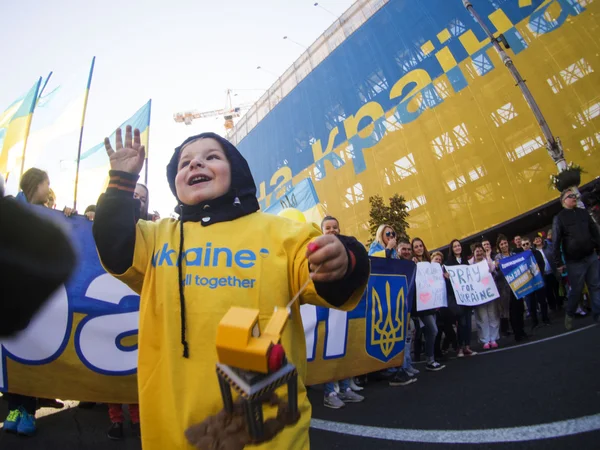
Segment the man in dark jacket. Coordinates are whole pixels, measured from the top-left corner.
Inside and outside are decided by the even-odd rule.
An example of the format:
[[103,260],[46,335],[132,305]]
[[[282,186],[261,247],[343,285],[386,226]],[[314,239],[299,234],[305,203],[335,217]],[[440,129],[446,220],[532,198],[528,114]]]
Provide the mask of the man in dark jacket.
[[[567,269],[571,289],[569,293],[565,319],[565,326],[568,330],[572,329],[572,321],[585,283],[588,289],[591,299],[594,318],[597,323],[600,316],[600,264],[598,257],[600,250],[600,232],[586,211],[577,207],[578,194],[569,189],[564,191],[561,195],[561,201],[564,209],[554,217],[553,226],[553,259],[560,273]],[[564,254],[564,263],[562,258]]]

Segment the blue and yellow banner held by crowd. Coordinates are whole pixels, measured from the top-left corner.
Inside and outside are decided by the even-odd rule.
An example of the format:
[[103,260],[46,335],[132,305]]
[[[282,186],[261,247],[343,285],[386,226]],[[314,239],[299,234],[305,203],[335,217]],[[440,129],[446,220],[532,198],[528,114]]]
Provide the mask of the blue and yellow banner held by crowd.
[[[139,313],[139,297],[125,285],[106,273],[100,265],[91,232],[92,224],[84,217],[78,216],[67,219],[59,212],[43,209],[44,213],[51,214],[67,226],[79,254],[79,264],[72,278],[54,294],[49,302],[24,331],[11,339],[0,341],[0,391],[17,393],[47,398],[58,398],[117,403],[133,403],[137,401],[136,371],[137,367],[137,340]],[[305,330],[308,365],[307,385],[316,384],[348,377],[402,364],[409,299],[413,295],[415,266],[412,262],[372,258],[372,276],[359,305],[350,313],[303,304],[301,311]]]

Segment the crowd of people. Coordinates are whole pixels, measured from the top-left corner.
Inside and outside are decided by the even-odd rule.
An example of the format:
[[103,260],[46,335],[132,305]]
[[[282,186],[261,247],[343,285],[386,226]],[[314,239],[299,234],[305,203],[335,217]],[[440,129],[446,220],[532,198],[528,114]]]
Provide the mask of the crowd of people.
[[[232,144],[211,132],[190,138],[177,148],[167,168],[167,179],[179,205],[180,220],[151,223],[158,217],[148,214],[148,189],[137,181],[145,157],[138,132],[128,127],[124,143],[118,129],[116,151],[106,142],[107,152],[111,159],[111,183],[96,205],[86,207],[85,216],[94,223],[94,236],[99,255],[108,271],[137,290],[144,283],[142,306],[154,301],[164,305],[178,295],[174,308],[150,308],[152,313],[144,312],[147,326],[162,333],[146,333],[139,344],[138,376],[145,387],[139,393],[142,406],[128,405],[135,435],[140,436],[140,421],[148,422],[143,439],[148,448],[180,448],[185,430],[195,416],[208,416],[221,401],[219,392],[195,391],[184,380],[189,376],[196,380],[214,376],[214,363],[206,364],[205,355],[214,351],[215,327],[231,297],[227,292],[214,290],[209,298],[186,288],[182,281],[184,240],[197,245],[210,233],[211,239],[237,243],[245,235],[234,230],[252,230],[256,238],[280,251],[267,262],[290,268],[289,280],[287,271],[267,270],[260,276],[271,276],[265,282],[277,288],[275,299],[310,285],[306,300],[322,306],[350,310],[358,304],[370,272],[366,248],[355,239],[342,234],[338,220],[328,215],[321,224],[322,236],[308,225],[288,223],[289,229],[282,229],[280,218],[253,213],[259,209],[255,186],[246,161]],[[457,239],[451,240],[446,257],[441,251],[430,252],[421,238],[401,239],[391,226],[381,223],[367,253],[374,257],[438,263],[443,268],[448,304],[445,308],[417,311],[415,296],[410,301],[410,318],[407,322],[404,362],[401,366],[325,385],[324,405],[335,409],[365,400],[357,393],[369,379],[384,379],[392,386],[405,386],[415,383],[420,372],[413,363],[424,358],[426,371],[440,372],[451,351],[458,359],[477,355],[473,347],[473,321],[482,351],[498,348],[511,334],[518,343],[529,337],[525,329],[525,316],[531,317],[531,330],[550,324],[566,303],[565,326],[570,331],[575,314],[585,315],[590,307],[597,321],[600,314],[600,237],[597,227],[585,212],[577,207],[577,195],[569,191],[560,195],[564,209],[556,216],[552,229],[531,238],[515,236],[511,242],[501,234],[494,243],[485,238],[467,248]],[[500,293],[499,298],[474,308],[458,305],[446,267],[486,262]],[[544,278],[544,289],[536,291],[518,300],[498,267],[503,259],[530,249]],[[26,435],[35,434],[35,412],[43,400],[15,394],[6,394],[10,411],[4,423],[5,431]],[[56,203],[46,172],[31,168],[22,178],[18,201],[54,208]],[[141,260],[149,253],[144,246],[158,237],[179,248],[178,269],[169,271]],[[286,351],[299,367],[299,373],[305,372],[305,356],[299,352],[303,329],[291,321],[282,338]],[[123,439],[123,406],[110,404],[108,438]],[[308,418],[296,423],[293,440],[279,445],[302,448],[308,437]],[[165,403],[183,405],[177,412],[167,408],[144,409],[144,403],[156,405]],[[240,293],[236,303],[255,305],[257,300],[248,293]],[[178,414],[177,427],[164,427],[171,414]],[[185,318],[192,313],[194,318],[211,316],[200,325]],[[77,213],[66,207],[63,214],[70,216]],[[145,269],[152,271],[146,287]],[[308,411],[305,397],[299,408]],[[273,304],[264,304],[265,309],[273,311]],[[305,387],[300,383],[300,396]]]
[[[447,367],[442,363],[452,354],[459,358],[474,356],[478,353],[472,349],[474,323],[481,352],[498,348],[501,340],[512,336],[517,343],[531,337],[525,326],[525,319],[529,317],[532,331],[539,327],[549,326],[551,318],[560,317],[566,300],[565,329],[571,330],[575,316],[586,316],[591,310],[597,323],[600,316],[600,238],[597,225],[583,209],[577,208],[578,195],[573,191],[567,190],[561,194],[563,209],[555,218],[551,229],[538,232],[532,237],[516,235],[511,241],[501,233],[494,243],[485,238],[465,248],[458,239],[451,240],[446,258],[441,251],[429,252],[424,241],[418,237],[411,240],[399,238],[392,226],[380,224],[369,250],[371,256],[419,262],[433,262],[441,265],[446,284],[447,307],[417,311],[415,294],[411,300],[409,320],[407,324],[404,361],[402,366],[339,382],[337,387],[332,382],[325,386],[324,406],[337,410],[350,402],[361,402],[365,397],[349,392],[362,390],[369,379],[388,381],[390,386],[406,386],[416,382],[419,371],[412,364],[425,356],[425,370],[436,372]],[[446,266],[477,264],[485,261],[501,296],[496,299],[475,307],[458,305]],[[500,262],[504,259],[530,249],[540,272],[543,276],[544,287],[518,299],[500,269]],[[327,217],[322,224],[323,232],[339,231],[339,224],[335,218]]]

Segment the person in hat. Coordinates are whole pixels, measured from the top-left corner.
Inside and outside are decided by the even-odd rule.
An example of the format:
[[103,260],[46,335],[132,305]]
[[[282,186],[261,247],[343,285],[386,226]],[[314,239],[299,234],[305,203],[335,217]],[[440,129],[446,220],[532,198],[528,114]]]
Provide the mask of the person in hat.
[[560,196],[563,209],[554,217],[552,230],[553,240],[553,260],[559,272],[568,271],[571,288],[568,295],[565,319],[565,329],[570,330],[573,326],[573,320],[585,284],[588,289],[591,299],[594,320],[598,321],[600,317],[600,262],[598,258],[600,251],[600,232],[597,225],[593,222],[586,210],[578,207],[578,193],[570,188],[563,191]]
[[[105,269],[140,294],[138,385],[142,430],[142,446],[145,450],[192,449],[184,434],[189,427],[202,422],[222,409],[223,405],[215,369],[217,358],[215,341],[219,322],[232,306],[260,309],[260,325],[265,326],[276,307],[281,308],[307,283],[299,301],[291,306],[291,315],[281,339],[287,358],[298,370],[298,406],[301,416],[296,424],[286,427],[270,441],[256,448],[308,449],[311,410],[304,383],[306,375],[306,347],[300,311],[301,302],[350,311],[357,305],[366,286],[370,268],[366,249],[355,240],[339,235],[325,235],[315,226],[259,212],[255,183],[246,160],[230,142],[215,133],[203,133],[186,139],[175,151],[167,167],[168,183],[178,203],[179,220],[139,221],[139,201],[134,199],[135,186],[144,162],[144,151],[138,130],[127,126],[124,142],[121,131],[117,129],[115,150],[104,140],[111,166],[109,186],[98,202],[93,230],[98,252]],[[265,404],[265,418],[274,415],[275,407]]]

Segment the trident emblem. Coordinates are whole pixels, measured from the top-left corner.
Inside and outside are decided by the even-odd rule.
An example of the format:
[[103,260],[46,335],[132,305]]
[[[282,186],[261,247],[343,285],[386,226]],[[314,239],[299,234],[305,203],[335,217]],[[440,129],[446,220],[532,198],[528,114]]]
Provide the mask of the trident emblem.
[[[404,339],[404,327],[403,312],[405,308],[405,291],[404,286],[400,287],[394,303],[392,303],[392,298],[390,284],[386,278],[385,283],[385,305],[383,304],[378,292],[373,285],[371,289],[371,333],[369,346],[379,346],[379,349],[386,362],[401,351],[403,346],[399,345],[393,355],[390,357],[397,343],[403,343]],[[377,357],[371,351],[367,350],[370,355]]]

